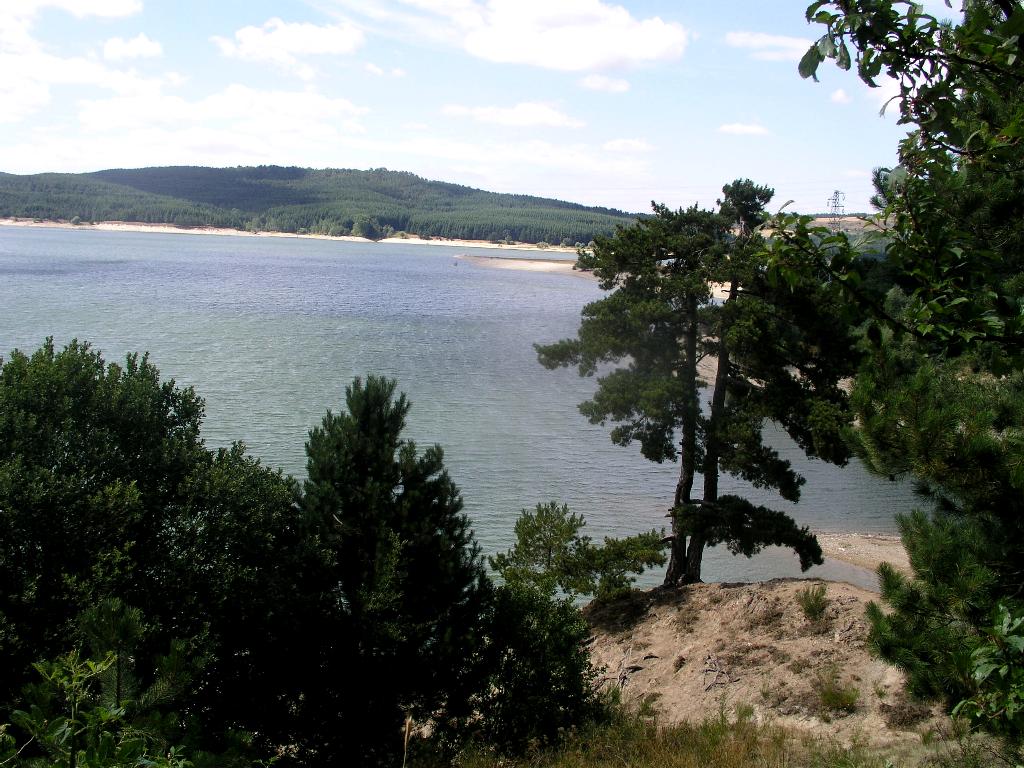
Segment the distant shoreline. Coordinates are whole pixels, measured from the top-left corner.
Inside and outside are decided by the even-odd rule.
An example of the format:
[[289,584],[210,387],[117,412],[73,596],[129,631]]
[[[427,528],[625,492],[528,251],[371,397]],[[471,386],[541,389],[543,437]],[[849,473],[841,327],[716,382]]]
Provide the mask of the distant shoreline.
[[376,241],[354,236],[335,236],[316,234],[303,234],[269,231],[252,232],[227,228],[207,227],[181,227],[169,224],[154,224],[142,222],[105,221],[93,224],[87,223],[74,224],[63,221],[52,221],[21,218],[0,218],[0,226],[41,228],[173,234],[305,239],[383,244],[404,244],[489,249],[538,253],[562,254],[564,258],[553,258],[546,261],[570,263],[575,261],[575,249],[561,246],[548,246],[544,248],[532,244],[520,243],[509,244],[457,239],[425,239],[417,237],[394,237]]

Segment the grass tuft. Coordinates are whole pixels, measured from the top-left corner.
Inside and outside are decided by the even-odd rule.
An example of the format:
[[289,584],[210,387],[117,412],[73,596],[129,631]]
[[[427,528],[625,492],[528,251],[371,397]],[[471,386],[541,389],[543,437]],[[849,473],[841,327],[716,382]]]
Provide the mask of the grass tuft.
[[813,623],[821,622],[825,615],[829,602],[826,594],[827,590],[825,584],[819,584],[804,588],[797,593],[797,599],[806,618]]
[[824,717],[835,714],[842,715],[849,714],[856,710],[859,695],[859,691],[856,686],[844,684],[841,680],[838,669],[832,666],[816,672],[812,687],[819,700],[821,713]]

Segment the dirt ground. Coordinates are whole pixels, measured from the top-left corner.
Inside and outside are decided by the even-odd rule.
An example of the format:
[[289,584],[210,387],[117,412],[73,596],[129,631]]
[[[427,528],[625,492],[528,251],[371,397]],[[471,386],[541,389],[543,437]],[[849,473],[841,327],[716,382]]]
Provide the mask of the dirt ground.
[[[882,747],[895,757],[916,753],[924,742],[948,730],[948,719],[937,710],[908,700],[902,689],[902,672],[868,655],[865,606],[878,595],[845,583],[788,579],[749,584],[702,584],[671,590],[636,592],[610,604],[588,607],[585,612],[594,632],[591,655],[602,673],[602,685],[619,687],[625,703],[638,706],[662,723],[700,720],[723,712],[732,717],[739,711],[755,719],[842,743]],[[799,592],[823,584],[827,603],[820,620],[807,619],[798,598]]]

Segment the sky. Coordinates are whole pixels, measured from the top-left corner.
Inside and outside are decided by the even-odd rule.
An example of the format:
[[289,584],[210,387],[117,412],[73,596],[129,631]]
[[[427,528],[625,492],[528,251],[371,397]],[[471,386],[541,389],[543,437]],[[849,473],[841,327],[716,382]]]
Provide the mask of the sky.
[[[824,212],[835,189],[843,192],[846,212],[868,211],[871,168],[895,164],[897,143],[905,133],[893,104],[882,117],[878,111],[894,91],[890,85],[871,90],[850,73],[824,63],[818,84],[797,75],[797,61],[823,30],[804,21],[806,2],[783,0],[629,0],[621,3],[583,0],[0,0],[0,171],[20,174],[173,165],[295,165],[314,168],[388,168],[493,191],[531,194],[636,212],[649,210],[651,200],[677,207],[714,205],[723,184],[744,177],[776,189],[771,209]],[[928,0],[926,9],[942,17],[952,14],[942,0]]]

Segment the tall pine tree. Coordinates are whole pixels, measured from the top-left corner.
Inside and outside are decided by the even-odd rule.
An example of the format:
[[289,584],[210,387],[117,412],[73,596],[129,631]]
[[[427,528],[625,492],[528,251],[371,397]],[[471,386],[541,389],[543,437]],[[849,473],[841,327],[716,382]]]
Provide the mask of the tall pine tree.
[[480,639],[480,618],[490,591],[459,491],[444,468],[442,448],[435,445],[420,453],[414,443],[401,437],[410,405],[404,395],[395,396],[396,381],[372,376],[363,381],[357,379],[346,390],[346,412],[326,414],[321,426],[310,432],[303,508],[333,553],[331,590],[345,615],[338,637],[330,638],[323,672],[332,683],[321,688],[319,701],[305,701],[309,715],[320,722],[315,744],[317,759],[349,759],[356,754],[371,762],[396,751],[401,745],[401,724],[407,715],[424,718],[440,713],[464,714],[476,683],[471,674]]
[[[657,462],[679,460],[680,471],[671,506],[672,541],[666,584],[700,582],[703,551],[707,547],[725,543],[733,553],[751,556],[770,544],[794,548],[804,569],[821,562],[821,550],[812,534],[785,514],[718,490],[722,471],[796,501],[804,479],[761,438],[767,420],[780,424],[807,454],[842,465],[849,455],[839,436],[846,420],[846,397],[838,382],[852,371],[851,337],[833,291],[811,278],[794,290],[776,287],[765,278],[763,241],[757,230],[773,191],[744,179],[725,186],[718,210],[671,210],[655,204],[653,216],[595,242],[593,252],[580,258],[580,266],[592,269],[610,295],[585,307],[578,337],[536,348],[545,367],[577,366],[581,375],[594,375],[608,362],[621,365],[601,375],[596,395],[579,408],[593,423],[617,422],[610,439],[623,446],[638,440],[644,457]],[[702,492],[693,492],[698,475],[702,475]],[[702,404],[701,389],[711,390]]]

